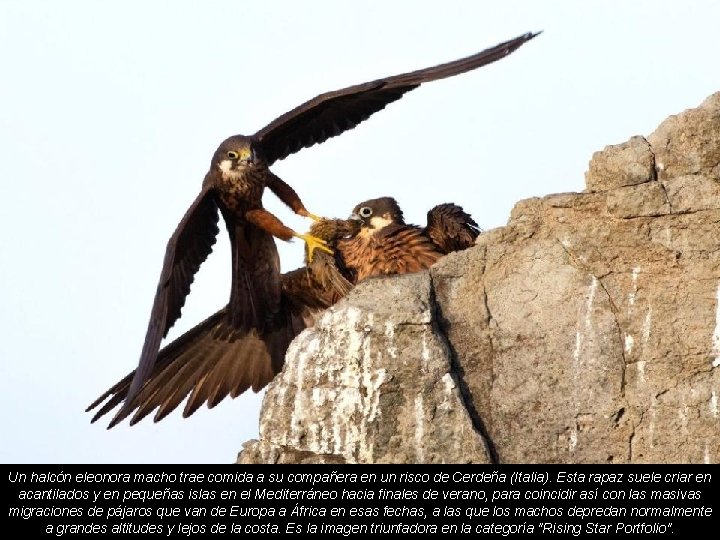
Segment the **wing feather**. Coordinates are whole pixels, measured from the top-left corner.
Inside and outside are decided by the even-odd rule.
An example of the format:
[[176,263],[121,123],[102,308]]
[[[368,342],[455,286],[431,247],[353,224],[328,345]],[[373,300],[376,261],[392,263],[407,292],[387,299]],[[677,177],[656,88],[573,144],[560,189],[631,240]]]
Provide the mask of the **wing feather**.
[[211,187],[204,187],[187,211],[168,242],[162,269],[139,362],[127,392],[126,400],[131,401],[140,389],[154,368],[161,341],[179,317],[196,272],[212,250],[218,231],[218,207]]
[[517,50],[521,45],[538,35],[538,33],[527,33],[470,56],[435,66],[360,84],[321,94],[277,118],[253,135],[262,148],[269,165],[303,148],[313,146],[352,128],[412,90],[424,83],[457,75],[497,61]]

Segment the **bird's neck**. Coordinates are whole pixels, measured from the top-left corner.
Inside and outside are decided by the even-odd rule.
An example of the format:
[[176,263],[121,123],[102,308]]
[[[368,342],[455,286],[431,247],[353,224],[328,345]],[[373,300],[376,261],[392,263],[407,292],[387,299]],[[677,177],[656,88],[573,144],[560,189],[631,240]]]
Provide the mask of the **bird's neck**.
[[261,204],[261,200],[266,182],[267,168],[255,168],[236,171],[225,171],[216,173],[214,185],[224,206],[231,210],[238,211],[245,209],[257,207]]
[[225,170],[218,167],[216,174],[219,183],[234,185],[238,183],[244,183],[265,184],[269,170],[265,167],[256,167],[250,168]]

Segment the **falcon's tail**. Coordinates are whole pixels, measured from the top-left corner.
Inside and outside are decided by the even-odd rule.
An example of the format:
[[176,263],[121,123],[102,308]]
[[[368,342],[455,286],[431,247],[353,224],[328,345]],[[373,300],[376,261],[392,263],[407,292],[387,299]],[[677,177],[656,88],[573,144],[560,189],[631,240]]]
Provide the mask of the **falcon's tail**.
[[462,207],[452,203],[446,203],[434,207],[427,213],[427,226],[424,231],[444,254],[465,249],[473,245],[481,230],[478,225],[469,214],[464,211]]

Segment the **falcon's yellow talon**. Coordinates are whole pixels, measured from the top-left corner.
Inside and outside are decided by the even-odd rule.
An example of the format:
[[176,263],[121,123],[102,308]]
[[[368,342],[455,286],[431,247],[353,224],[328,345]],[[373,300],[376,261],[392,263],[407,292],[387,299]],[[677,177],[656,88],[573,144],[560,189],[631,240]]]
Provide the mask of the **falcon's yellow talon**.
[[308,262],[312,262],[313,253],[315,249],[319,249],[333,255],[333,251],[327,246],[327,242],[308,233],[303,234],[295,233],[295,236],[305,241],[306,245],[306,250]]
[[316,222],[322,221],[324,218],[321,217],[311,213],[308,213],[306,217],[307,217]]

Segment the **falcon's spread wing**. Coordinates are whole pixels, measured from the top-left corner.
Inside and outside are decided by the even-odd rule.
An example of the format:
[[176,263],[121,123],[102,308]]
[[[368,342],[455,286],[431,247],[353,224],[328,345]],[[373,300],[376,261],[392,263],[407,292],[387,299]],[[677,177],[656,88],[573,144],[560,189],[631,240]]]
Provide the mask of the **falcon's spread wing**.
[[180,222],[168,243],[162,269],[138,366],[127,391],[128,398],[132,399],[140,389],[154,368],[161,340],[179,317],[195,273],[212,250],[218,231],[218,207],[210,187],[204,187]]
[[473,245],[481,230],[475,221],[460,206],[450,203],[434,206],[427,214],[427,226],[424,232],[444,254],[465,249]]
[[457,75],[497,61],[512,53],[539,33],[528,33],[473,55],[440,65],[377,80],[322,94],[304,103],[274,120],[255,134],[254,138],[262,148],[268,165],[306,147],[310,147],[353,128],[390,103],[399,99],[407,92],[412,90],[424,83]]
[[312,272],[304,267],[282,275],[282,291],[280,305],[274,318],[259,331],[254,329],[249,332],[235,329],[229,320],[227,307],[222,309],[163,348],[159,353],[155,364],[145,383],[135,396],[126,400],[134,372],[129,374],[98,398],[87,410],[91,410],[107,400],[92,418],[93,423],[125,400],[125,404],[108,425],[108,429],[132,414],[131,426],[157,409],[153,420],[159,421],[176,408],[189,395],[183,414],[184,418],[190,416],[205,402],[211,409],[228,395],[234,398],[251,388],[256,392],[265,387],[283,367],[285,353],[291,341],[304,329],[313,324],[316,314],[335,303],[341,296],[332,290],[325,290],[314,280]]

